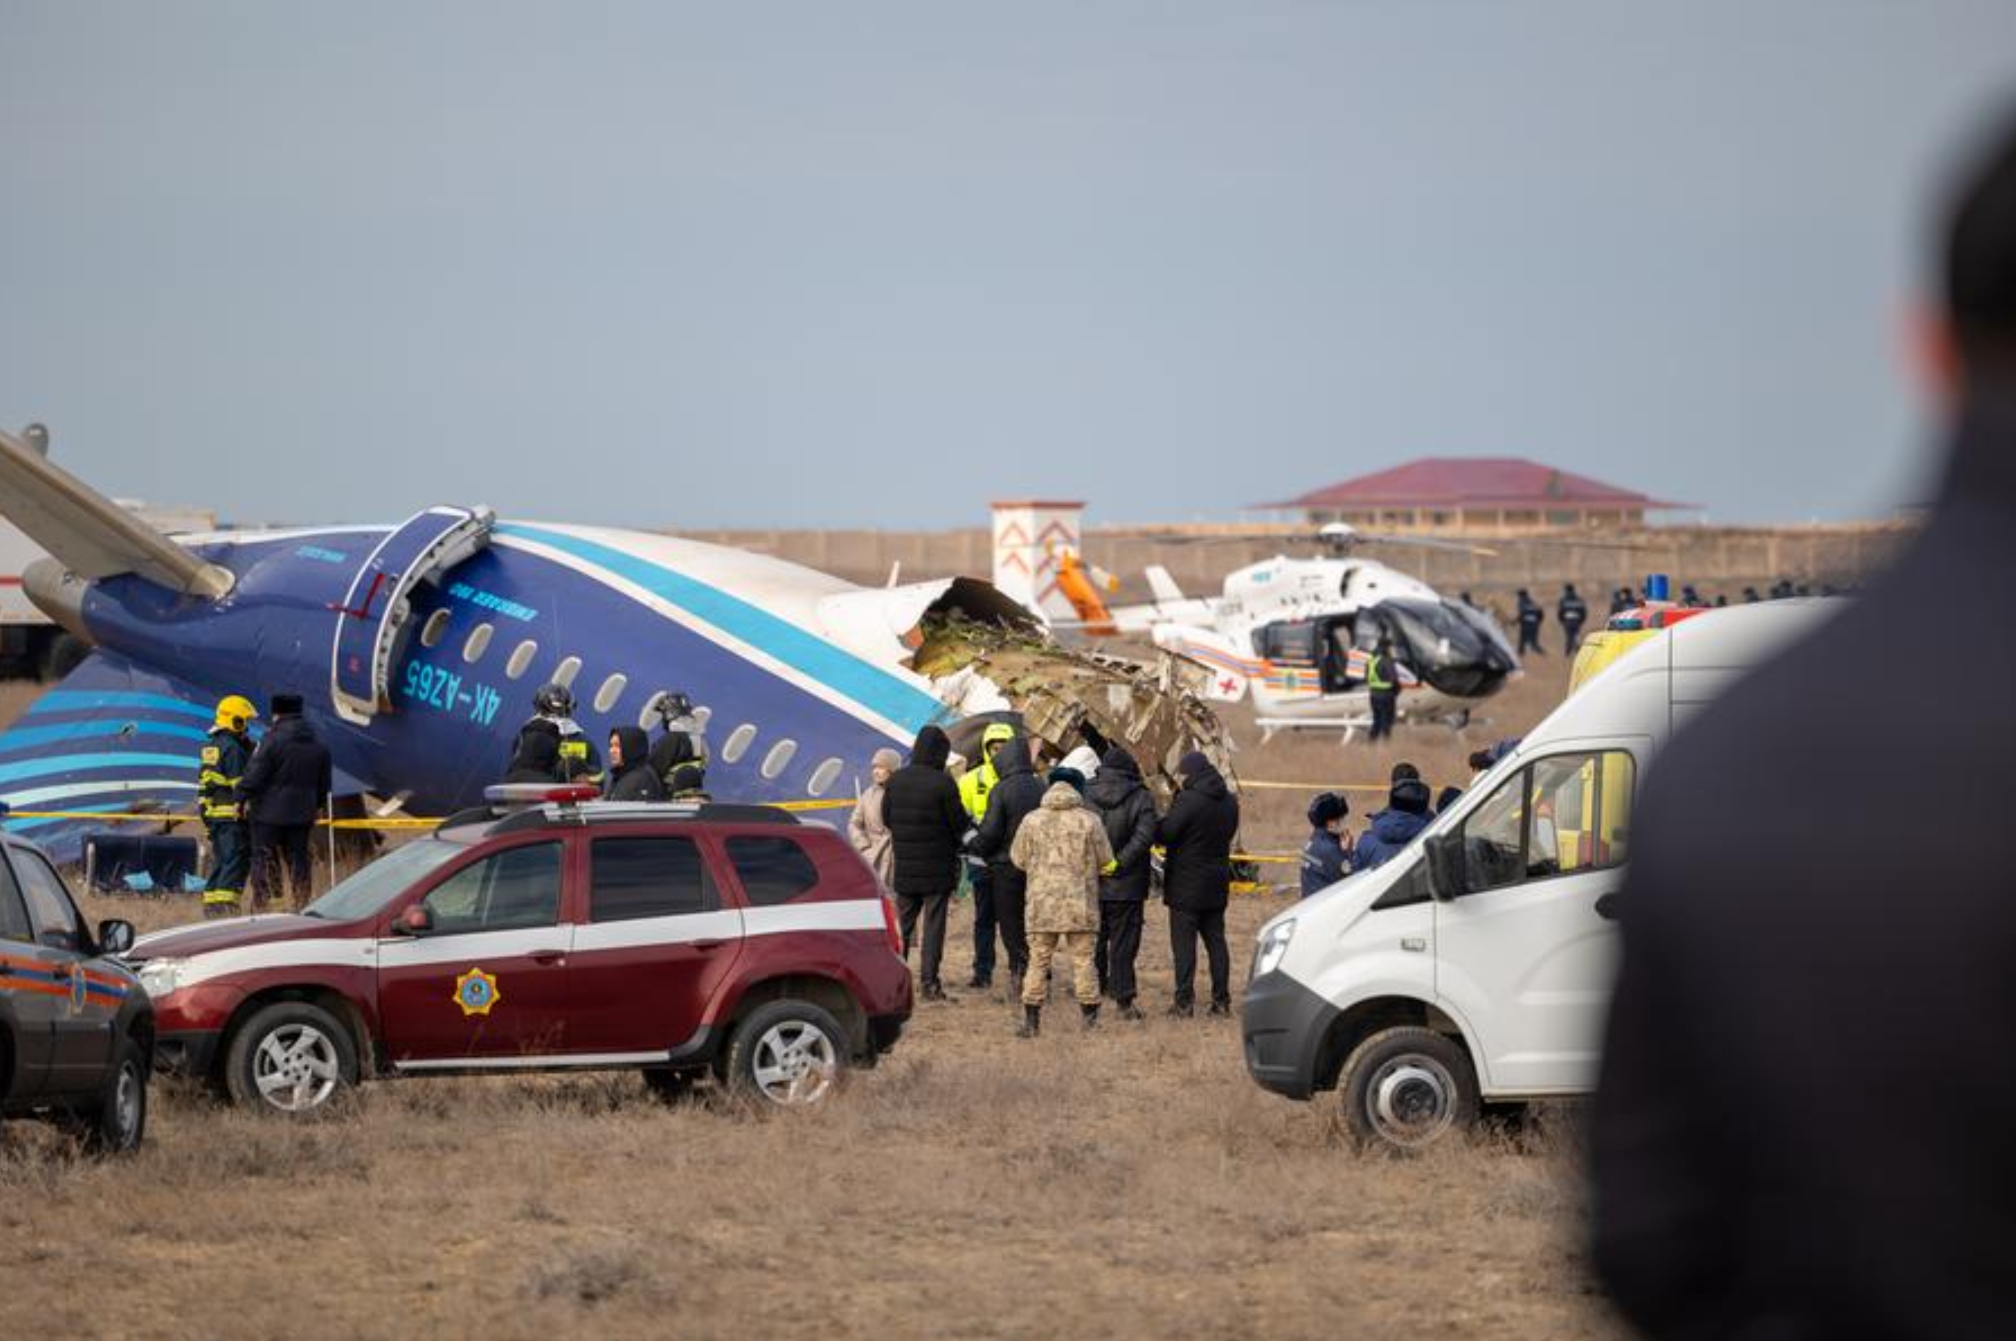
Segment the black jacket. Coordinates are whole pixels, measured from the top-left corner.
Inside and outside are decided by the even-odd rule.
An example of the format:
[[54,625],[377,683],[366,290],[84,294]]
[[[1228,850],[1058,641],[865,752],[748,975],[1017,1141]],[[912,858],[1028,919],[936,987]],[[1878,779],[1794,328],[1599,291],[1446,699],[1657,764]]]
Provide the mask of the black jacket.
[[894,863],[893,892],[912,897],[947,895],[958,886],[961,843],[969,822],[954,780],[944,770],[950,751],[949,739],[940,728],[927,725],[918,734],[909,764],[892,774],[883,795],[883,819],[890,832]]
[[997,780],[988,793],[985,813],[971,847],[974,854],[986,860],[992,868],[1006,868],[1011,882],[1021,879],[1020,868],[1014,866],[1010,858],[1012,843],[1024,819],[1040,807],[1048,785],[1033,772],[1026,739],[1018,737],[1007,742],[995,757]]
[[289,716],[278,719],[257,747],[240,783],[239,792],[248,802],[248,819],[255,824],[287,826],[310,824],[318,819],[332,790],[333,767],[330,753],[304,718]]
[[[1893,568],[1815,633],[1742,681],[1681,732],[1651,771],[1632,833],[1631,864],[1619,897],[1624,950],[1593,1121],[1595,1259],[1601,1275],[1631,1321],[1658,1337],[2016,1337],[2016,1060],[2016,899],[2011,892],[2008,801],[1999,784],[2016,749],[2009,671],[2016,653],[2016,393],[1968,413],[1931,519]],[[1867,842],[1914,820],[1905,805],[1937,795],[1938,822],[1922,841]],[[1939,648],[1937,692],[1899,671],[1899,656]],[[1769,607],[1745,607],[1706,619],[1753,617]]]
[[1142,781],[1138,764],[1126,749],[1114,745],[1102,757],[1098,772],[1087,788],[1087,797],[1100,816],[1117,868],[1112,876],[1102,876],[1099,895],[1102,902],[1144,901],[1149,894],[1152,868],[1152,854],[1158,817],[1153,798]]
[[1188,778],[1157,828],[1157,840],[1164,848],[1164,899],[1170,907],[1196,912],[1224,909],[1229,901],[1230,855],[1239,825],[1239,804],[1218,772],[1208,765]]
[[559,732],[548,723],[543,731],[529,724],[519,735],[513,759],[504,779],[505,783],[557,783],[559,779]]
[[624,760],[620,768],[611,764],[605,783],[605,795],[612,801],[662,801],[668,798],[664,783],[653,766],[651,755],[651,744],[645,730],[635,726],[622,726],[613,733]]

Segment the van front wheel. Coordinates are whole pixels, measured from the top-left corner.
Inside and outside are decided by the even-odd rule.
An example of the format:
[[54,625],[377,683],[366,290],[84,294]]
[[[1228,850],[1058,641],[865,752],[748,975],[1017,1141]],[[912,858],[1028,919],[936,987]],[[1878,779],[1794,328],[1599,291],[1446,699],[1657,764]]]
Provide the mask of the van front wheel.
[[1405,1026],[1383,1029],[1363,1041],[1346,1060],[1340,1079],[1345,1127],[1356,1146],[1402,1152],[1419,1150],[1454,1132],[1466,1131],[1477,1121],[1481,1103],[1473,1066],[1461,1045],[1447,1036],[1423,1027]]

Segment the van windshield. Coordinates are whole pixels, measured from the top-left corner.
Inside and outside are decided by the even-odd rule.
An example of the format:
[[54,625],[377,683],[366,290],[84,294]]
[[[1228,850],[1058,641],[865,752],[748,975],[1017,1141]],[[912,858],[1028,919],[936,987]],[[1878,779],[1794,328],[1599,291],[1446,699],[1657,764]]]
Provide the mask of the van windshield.
[[427,838],[400,846],[349,876],[304,908],[303,915],[333,921],[351,921],[375,914],[403,891],[453,857],[467,850],[464,846],[437,838]]

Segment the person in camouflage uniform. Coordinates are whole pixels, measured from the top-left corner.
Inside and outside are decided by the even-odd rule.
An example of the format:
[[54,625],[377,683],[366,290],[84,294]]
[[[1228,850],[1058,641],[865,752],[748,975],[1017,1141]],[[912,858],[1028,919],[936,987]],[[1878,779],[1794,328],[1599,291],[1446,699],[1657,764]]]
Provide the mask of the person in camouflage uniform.
[[1104,828],[1096,814],[1083,803],[1079,790],[1066,780],[1051,783],[1038,809],[1022,822],[1011,845],[1011,859],[1027,876],[1027,928],[1030,956],[1023,984],[1024,1021],[1018,1030],[1019,1037],[1032,1037],[1038,1032],[1052,958],[1060,948],[1071,957],[1075,990],[1087,1029],[1097,1026],[1099,991],[1094,959],[1098,921],[1098,878],[1113,856]]

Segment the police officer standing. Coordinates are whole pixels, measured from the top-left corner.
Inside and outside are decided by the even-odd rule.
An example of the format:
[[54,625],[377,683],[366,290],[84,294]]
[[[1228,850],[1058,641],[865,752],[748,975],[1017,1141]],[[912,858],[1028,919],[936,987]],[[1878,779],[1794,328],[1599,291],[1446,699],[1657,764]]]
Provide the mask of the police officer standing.
[[1376,741],[1390,738],[1397,714],[1398,682],[1390,638],[1382,636],[1367,661],[1366,680],[1372,719],[1370,739]]
[[1517,593],[1517,617],[1519,629],[1518,653],[1522,655],[1528,652],[1539,654],[1544,653],[1538,641],[1539,630],[1544,620],[1544,610],[1525,588],[1520,588]]
[[[575,702],[570,690],[560,683],[547,683],[534,694],[535,715],[521,730],[521,740],[525,730],[542,721],[550,724],[560,735],[559,768],[560,781],[600,785],[603,774],[603,760],[593,742],[573,718]],[[514,759],[518,753],[519,742],[514,742]]]
[[230,695],[218,702],[214,724],[199,755],[199,810],[206,827],[211,853],[211,868],[203,894],[203,911],[205,918],[235,915],[251,866],[250,835],[238,789],[252,752],[248,731],[257,714],[254,705],[244,696]]
[[1588,614],[1587,606],[1572,582],[1566,584],[1557,607],[1557,616],[1564,634],[1565,654],[1572,657],[1578,650],[1580,632],[1586,622]]

